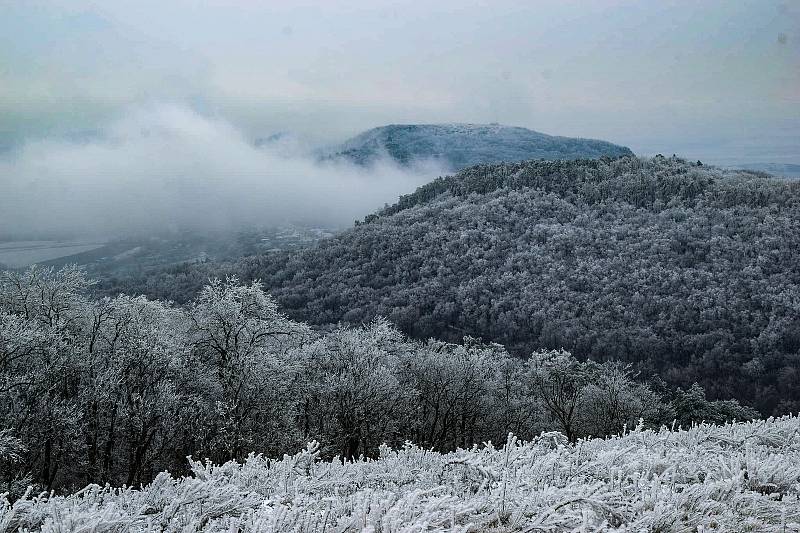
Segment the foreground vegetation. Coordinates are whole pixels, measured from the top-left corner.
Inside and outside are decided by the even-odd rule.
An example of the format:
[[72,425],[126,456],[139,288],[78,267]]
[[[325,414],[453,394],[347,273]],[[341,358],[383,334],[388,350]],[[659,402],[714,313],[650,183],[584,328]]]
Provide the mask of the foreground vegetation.
[[628,365],[617,362],[580,362],[565,351],[537,351],[524,359],[510,356],[503,347],[467,338],[460,343],[409,340],[382,319],[357,327],[315,331],[304,324],[287,319],[258,284],[242,285],[234,279],[212,282],[185,308],[130,295],[93,300],[85,296],[89,283],[79,269],[32,269],[24,273],[6,272],[0,276],[0,490],[18,498],[30,484],[38,490],[71,491],[91,483],[135,486],[152,481],[159,472],[187,473],[187,455],[220,463],[247,458],[251,452],[277,457],[316,439],[322,458],[376,456],[382,443],[396,448],[408,440],[443,453],[485,441],[502,442],[510,432],[529,440],[543,431],[559,430],[568,441],[617,433],[643,419],[648,426],[754,418],[757,413],[732,401],[708,401],[700,387],[671,391],[659,383],[638,382]]
[[682,531],[800,531],[800,418],[784,418],[720,426],[700,425],[682,431],[636,429],[618,437],[567,442],[560,433],[545,433],[525,443],[510,435],[503,448],[488,444],[443,454],[407,444],[396,450],[382,445],[378,459],[320,461],[319,446],[312,442],[302,452],[275,460],[252,454],[243,462],[218,465],[192,460],[190,476],[177,478],[165,473],[140,490],[92,485],[70,496],[27,495],[13,503],[0,499],[0,530],[85,531],[291,531],[295,532],[350,531],[402,532],[619,531],[677,532]]

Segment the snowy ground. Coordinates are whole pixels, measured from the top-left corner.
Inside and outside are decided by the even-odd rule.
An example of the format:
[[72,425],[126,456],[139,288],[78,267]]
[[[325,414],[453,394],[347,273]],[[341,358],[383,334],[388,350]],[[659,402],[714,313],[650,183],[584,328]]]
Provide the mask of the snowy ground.
[[400,450],[382,449],[380,459],[348,463],[319,461],[313,443],[303,452],[276,461],[253,455],[245,464],[229,463],[220,466],[193,462],[193,477],[176,479],[165,473],[141,490],[89,487],[68,497],[29,496],[14,503],[0,503],[0,531],[32,530],[55,531],[258,531],[327,532],[362,531],[401,532],[436,531],[687,531],[800,531],[800,417],[785,418],[715,427],[703,425],[684,431],[653,431],[637,429],[622,437],[567,444],[559,433],[550,433],[526,444],[511,438],[503,447],[483,446],[442,455],[409,445]]

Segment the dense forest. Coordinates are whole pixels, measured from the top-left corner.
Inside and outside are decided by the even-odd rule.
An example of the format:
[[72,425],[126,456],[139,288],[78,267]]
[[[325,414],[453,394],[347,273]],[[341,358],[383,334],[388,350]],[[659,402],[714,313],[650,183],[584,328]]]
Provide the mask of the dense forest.
[[364,323],[382,315],[407,335],[420,339],[432,337],[455,341],[466,335],[505,345],[512,354],[524,356],[537,349],[568,349],[580,359],[627,361],[645,376],[660,376],[671,386],[688,387],[697,380],[713,398],[735,397],[769,414],[800,410],[800,389],[796,388],[800,342],[800,182],[773,178],[763,173],[724,170],[661,155],[651,159],[627,157],[614,160],[542,161],[476,166],[436,180],[364,220],[350,230],[304,251],[253,256],[230,264],[185,266],[133,279],[103,281],[101,292],[143,293],[180,302],[189,301],[210,277],[235,274],[246,280],[260,279],[289,317],[313,324]]
[[159,472],[187,473],[187,456],[216,462],[243,461],[252,453],[280,456],[314,440],[320,457],[352,459],[377,456],[381,445],[399,447],[409,440],[425,448],[448,451],[486,441],[505,442],[509,432],[529,440],[543,431],[560,431],[571,442],[583,437],[617,434],[638,425],[653,426],[750,419],[758,413],[733,401],[709,401],[700,386],[669,391],[659,382],[639,382],[629,365],[619,361],[581,362],[565,351],[536,351],[526,360],[510,356],[503,347],[466,338],[457,344],[437,340],[413,341],[382,319],[354,328],[339,327],[322,332],[286,318],[258,283],[242,284],[234,279],[211,281],[188,306],[180,307],[142,297],[88,298],[85,293],[91,284],[80,270],[68,266],[60,270],[33,268],[23,273],[5,272],[0,277],[0,492],[17,499],[30,485],[45,490],[73,490],[91,483],[134,486],[152,481]]

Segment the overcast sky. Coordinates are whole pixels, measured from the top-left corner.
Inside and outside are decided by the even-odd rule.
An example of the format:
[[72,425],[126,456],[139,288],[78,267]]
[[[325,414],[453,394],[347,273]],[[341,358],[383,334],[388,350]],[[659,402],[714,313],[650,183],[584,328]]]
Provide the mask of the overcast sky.
[[111,124],[133,106],[157,104],[186,105],[204,115],[222,119],[252,138],[287,129],[323,141],[338,139],[370,127],[388,123],[447,122],[496,122],[523,126],[553,134],[601,138],[629,146],[638,153],[673,152],[711,162],[800,162],[800,3],[796,0],[654,1],[434,1],[203,1],[174,0],[100,1],[0,0],[0,147],[17,146],[24,140],[65,135],[92,135]]

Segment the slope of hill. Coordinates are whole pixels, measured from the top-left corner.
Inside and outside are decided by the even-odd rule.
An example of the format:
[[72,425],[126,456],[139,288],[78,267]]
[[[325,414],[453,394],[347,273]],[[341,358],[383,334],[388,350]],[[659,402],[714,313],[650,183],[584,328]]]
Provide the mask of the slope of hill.
[[179,531],[372,531],[402,532],[423,531],[555,531],[800,531],[800,466],[799,418],[785,418],[719,427],[703,425],[676,432],[637,429],[621,437],[566,443],[560,434],[546,433],[531,442],[517,442],[511,435],[503,448],[488,446],[442,454],[408,445],[396,451],[384,446],[378,460],[320,462],[315,442],[299,453],[276,460],[252,454],[243,464],[231,462],[220,465],[191,461],[192,476],[177,478],[165,472],[141,490],[92,485],[72,495],[18,499],[13,505],[0,494],[0,525],[6,530]]
[[[352,229],[305,251],[250,257],[221,271],[235,272],[246,279],[261,279],[290,316],[316,324],[366,321],[382,315],[416,338],[438,337],[453,340],[467,334],[504,344],[513,352],[524,355],[537,348],[565,348],[582,357],[633,361],[647,375],[659,375],[672,385],[688,386],[698,380],[713,397],[735,397],[768,413],[800,409],[798,352],[800,339],[800,183],[746,172],[723,171],[673,158],[629,159],[540,162],[477,166],[426,185]],[[150,280],[148,289],[159,297],[158,281]]]
[[607,142],[598,140],[552,136],[524,128],[497,125],[463,124],[422,124],[418,125],[389,125],[369,130],[345,142],[333,157],[343,157],[365,165],[387,156],[404,165],[427,161],[433,161],[451,170],[459,170],[472,165],[533,159],[571,159],[609,157],[632,155],[630,149]]
[[734,397],[769,414],[800,410],[798,350],[800,345],[800,181],[770,178],[762,173],[722,170],[671,158],[629,159],[540,162],[476,166],[426,185],[348,231],[307,250],[256,256],[223,264],[186,266],[140,276],[101,282],[99,289],[107,294],[123,291],[186,302],[213,276],[237,275],[244,279],[261,279],[291,317],[319,325],[340,322],[361,323],[383,315],[413,337],[458,340],[466,334],[505,344],[514,353],[525,356],[536,348],[566,348],[581,357],[625,359],[636,364],[646,377],[658,375],[672,386],[687,387],[698,380],[713,399]]

